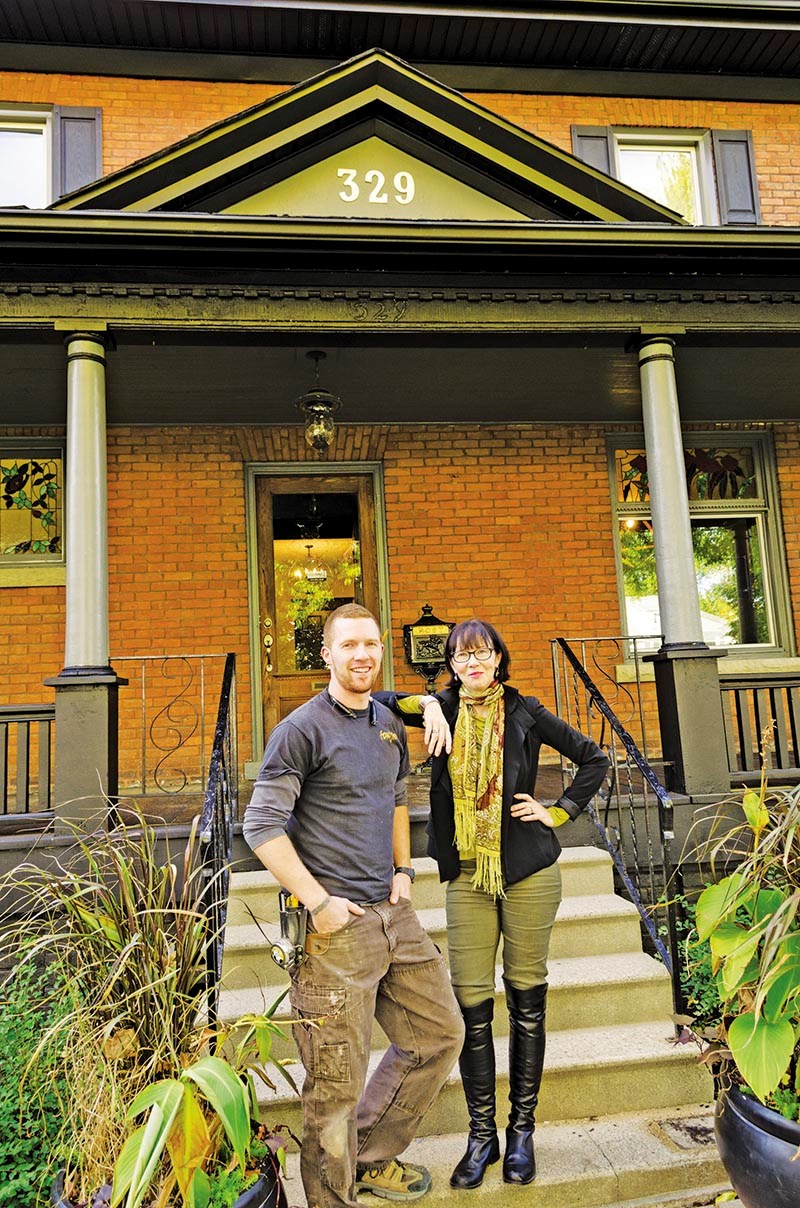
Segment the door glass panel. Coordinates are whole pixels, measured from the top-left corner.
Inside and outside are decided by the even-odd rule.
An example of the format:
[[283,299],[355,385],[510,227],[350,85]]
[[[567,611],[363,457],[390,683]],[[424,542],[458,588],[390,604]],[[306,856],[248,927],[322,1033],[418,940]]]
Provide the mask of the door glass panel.
[[348,602],[363,603],[363,595],[357,497],[355,493],[322,493],[315,494],[274,494],[273,499],[273,556],[276,611],[275,625],[274,669],[277,675],[324,670],[320,650],[325,619],[330,611]]
[[[692,521],[692,535],[704,640],[711,646],[726,646],[771,642],[769,613],[765,596],[762,554],[756,517],[743,517],[705,518]],[[630,518],[621,522],[620,539],[628,630],[629,635],[651,635],[661,633],[652,528],[649,520]]]

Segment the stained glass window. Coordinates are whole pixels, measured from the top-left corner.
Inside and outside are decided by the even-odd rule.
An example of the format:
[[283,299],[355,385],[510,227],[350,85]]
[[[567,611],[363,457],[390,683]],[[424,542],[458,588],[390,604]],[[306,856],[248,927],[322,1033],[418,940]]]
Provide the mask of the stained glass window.
[[7,448],[0,448],[0,565],[17,565],[63,561],[63,450],[56,448]]

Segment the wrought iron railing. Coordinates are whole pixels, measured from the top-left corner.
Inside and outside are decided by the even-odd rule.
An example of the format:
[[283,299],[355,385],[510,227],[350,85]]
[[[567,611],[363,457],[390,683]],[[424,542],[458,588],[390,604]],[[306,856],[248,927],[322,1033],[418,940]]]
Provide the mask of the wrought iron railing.
[[207,963],[208,993],[208,1017],[211,1024],[216,1023],[222,964],[224,936],[233,845],[233,829],[238,807],[238,770],[236,708],[236,655],[230,652],[226,657],[200,828],[200,838],[203,867],[203,905],[208,922]]
[[0,816],[24,815],[46,811],[52,808],[53,780],[53,741],[55,709],[51,703],[25,706],[0,706]]
[[[647,758],[647,706],[635,638],[580,639],[581,659],[573,650],[569,640],[560,637],[552,642],[557,711],[569,724],[594,738],[610,757],[608,780],[588,809],[602,845],[611,855],[621,887],[639,911],[644,931],[671,975],[675,1012],[682,1015],[685,1005],[680,979],[679,927],[683,889],[680,866],[672,862],[672,845],[674,841],[673,802]],[[634,665],[631,689],[625,686],[620,698],[627,703],[629,716],[621,720],[583,665],[589,660],[601,668],[610,656],[627,667]],[[632,724],[640,731],[641,746],[634,740],[627,726]],[[646,650],[652,650],[652,639],[644,639]],[[610,681],[610,671],[602,674]]]
[[213,733],[215,699],[225,660],[225,654],[160,654],[144,656],[114,656],[114,667],[129,683],[120,693],[120,717],[119,782],[121,796],[175,795],[192,792],[202,795],[208,766],[210,737]]
[[778,672],[721,678],[720,684],[729,768],[733,785],[758,784],[762,774],[762,762],[768,781],[800,781],[800,675]]

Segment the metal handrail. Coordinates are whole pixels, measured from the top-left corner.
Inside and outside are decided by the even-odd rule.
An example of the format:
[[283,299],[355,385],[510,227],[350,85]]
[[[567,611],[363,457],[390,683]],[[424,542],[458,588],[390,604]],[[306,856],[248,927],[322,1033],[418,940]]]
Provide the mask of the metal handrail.
[[[672,862],[671,845],[674,840],[674,808],[671,796],[659,780],[650,764],[565,639],[557,638],[554,642],[560,649],[586,691],[590,705],[596,709],[625,751],[626,759],[635,766],[642,778],[644,788],[650,787],[657,801],[662,880],[660,901],[646,905],[639,888],[641,871],[636,838],[636,820],[631,808],[631,829],[634,863],[632,877],[622,848],[619,832],[615,843],[610,839],[607,827],[600,819],[595,808],[590,804],[588,812],[605,848],[611,856],[620,879],[637,910],[655,949],[663,961],[671,977],[675,1010],[679,1015],[685,1011],[685,1000],[680,978],[678,898],[682,896],[681,869]],[[668,944],[664,944],[654,920],[656,908],[664,911]],[[652,849],[649,853],[651,880],[653,870]],[[616,768],[612,762],[612,776],[616,776]],[[648,833],[648,845],[653,841]]]
[[217,1021],[225,928],[233,846],[233,829],[238,810],[238,766],[236,720],[236,655],[228,652],[226,658],[200,827],[200,837],[203,881],[202,902],[208,925],[206,956],[209,1024],[214,1025]]

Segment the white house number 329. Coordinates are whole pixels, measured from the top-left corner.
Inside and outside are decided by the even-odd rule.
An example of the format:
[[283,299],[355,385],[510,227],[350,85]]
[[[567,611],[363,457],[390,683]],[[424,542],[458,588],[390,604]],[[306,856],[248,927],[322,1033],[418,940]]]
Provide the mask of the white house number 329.
[[[338,195],[343,202],[354,202],[361,196],[362,190],[366,193],[368,202],[374,204],[387,204],[390,199],[390,192],[387,188],[387,181],[384,173],[374,168],[364,172],[360,183],[358,170],[346,168],[340,168],[337,174],[343,185]],[[391,184],[393,200],[398,204],[405,205],[413,201],[415,193],[415,184],[413,175],[407,171],[399,171],[393,176]]]

